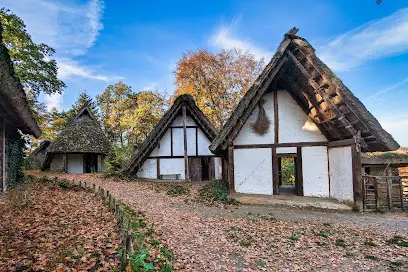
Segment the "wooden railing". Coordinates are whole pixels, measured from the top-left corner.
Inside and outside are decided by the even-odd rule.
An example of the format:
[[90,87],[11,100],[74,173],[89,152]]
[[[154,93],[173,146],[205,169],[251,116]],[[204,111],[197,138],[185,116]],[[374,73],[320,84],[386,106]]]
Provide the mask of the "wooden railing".
[[388,210],[399,209],[404,210],[408,209],[408,176],[379,176],[363,175],[363,205],[365,211]]

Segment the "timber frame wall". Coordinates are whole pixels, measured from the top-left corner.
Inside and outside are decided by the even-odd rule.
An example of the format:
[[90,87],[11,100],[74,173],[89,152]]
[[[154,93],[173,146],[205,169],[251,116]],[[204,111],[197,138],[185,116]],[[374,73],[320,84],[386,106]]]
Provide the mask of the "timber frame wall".
[[[182,118],[183,126],[178,126],[172,125],[168,128],[170,131],[170,156],[150,156],[146,159],[156,159],[157,179],[160,179],[161,174],[160,171],[160,159],[170,159],[172,158],[177,159],[184,158],[185,176],[185,181],[189,181],[191,177],[189,161],[189,158],[215,158],[218,156],[212,155],[199,155],[198,130],[201,128],[197,125],[187,125],[187,111],[185,106],[183,104],[182,109]],[[183,129],[183,155],[176,155],[175,157],[173,150],[174,150],[173,145],[174,140],[173,135],[173,129]],[[195,129],[195,155],[188,155],[188,146],[187,129]]]
[[[322,146],[326,146],[329,153],[329,147],[339,147],[350,146],[352,151],[352,163],[354,204],[359,210],[363,210],[363,187],[362,176],[361,153],[361,134],[358,130],[357,134],[354,138],[328,142],[329,141],[303,142],[279,143],[279,120],[277,91],[273,91],[274,115],[274,144],[259,144],[235,145],[231,142],[228,146],[223,162],[225,165],[226,174],[223,176],[227,182],[231,193],[235,193],[234,174],[234,149],[245,149],[270,148],[272,156],[272,179],[273,195],[279,195],[279,171],[278,158],[287,155],[294,157],[296,168],[296,177],[298,186],[297,191],[298,195],[303,195],[303,176],[302,153],[302,147]],[[278,154],[276,149],[280,147],[292,147],[296,148],[296,153],[292,153]],[[329,193],[330,195],[330,166],[328,169]],[[238,131],[235,136],[236,138],[240,132]],[[329,165],[329,154],[327,160]]]

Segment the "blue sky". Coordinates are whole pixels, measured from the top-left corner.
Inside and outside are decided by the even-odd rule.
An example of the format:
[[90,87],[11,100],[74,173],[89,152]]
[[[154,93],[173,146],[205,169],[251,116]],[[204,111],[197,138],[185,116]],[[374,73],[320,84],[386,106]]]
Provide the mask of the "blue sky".
[[54,106],[60,109],[68,109],[80,92],[86,89],[92,96],[103,92],[107,85],[122,80],[136,90],[155,88],[172,93],[174,89],[172,72],[182,53],[189,49],[206,48],[215,52],[223,48],[239,47],[252,52],[259,58],[264,57],[268,62],[285,32],[294,26],[300,28],[299,34],[307,39],[316,48],[317,53],[379,120],[385,129],[391,133],[401,145],[408,146],[408,18],[408,4],[406,0],[384,0],[381,5],[376,5],[374,0],[344,0],[338,1],[316,0],[301,1],[297,0],[275,1],[267,0],[237,1],[137,1],[67,0],[63,1],[43,0],[0,0],[0,5],[8,8],[25,20],[28,29],[35,41],[47,43],[57,50],[56,58],[59,64],[59,77],[66,82],[67,88],[62,96],[40,97],[50,107]]

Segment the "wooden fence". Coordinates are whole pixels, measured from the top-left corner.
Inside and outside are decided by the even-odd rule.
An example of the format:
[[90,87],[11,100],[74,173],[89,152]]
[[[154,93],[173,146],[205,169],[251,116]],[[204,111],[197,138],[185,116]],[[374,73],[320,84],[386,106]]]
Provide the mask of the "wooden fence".
[[371,211],[392,210],[397,209],[404,210],[408,209],[408,176],[379,176],[363,175],[363,205],[365,211]]

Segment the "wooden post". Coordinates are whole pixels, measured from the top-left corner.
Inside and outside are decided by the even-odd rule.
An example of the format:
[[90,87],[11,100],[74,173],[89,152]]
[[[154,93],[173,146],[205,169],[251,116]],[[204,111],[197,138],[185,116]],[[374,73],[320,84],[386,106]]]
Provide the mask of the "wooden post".
[[376,209],[379,210],[380,205],[378,191],[378,181],[376,178],[374,186],[375,190],[376,205]]
[[359,209],[358,210],[362,211],[363,207],[363,192],[362,194],[363,188],[362,175],[361,154],[361,148],[359,143],[360,141],[360,133],[359,131],[356,137],[355,138],[354,137],[355,141],[354,145],[352,145],[352,160],[353,180],[354,202],[355,206]]
[[279,175],[278,164],[278,160],[276,152],[276,147],[272,147],[272,175],[273,191],[273,195],[279,195]]
[[303,196],[304,195],[303,190],[303,175],[302,156],[302,149],[301,147],[297,147],[297,157],[295,158],[296,162],[296,166],[297,184],[297,191],[299,196]]
[[230,193],[231,193],[235,192],[234,177],[234,148],[233,146],[229,146],[228,149],[228,161],[227,159],[228,167],[227,166],[228,170],[227,176],[228,178],[228,182]]
[[188,158],[187,141],[187,137],[186,118],[186,108],[184,104],[182,107],[183,129],[184,137],[184,149],[185,173],[185,180],[188,181],[189,179],[189,171]]
[[[389,204],[389,209],[391,210],[393,209],[392,194],[392,178],[388,178],[386,179],[387,183],[388,198]],[[388,177],[388,172],[387,175]]]
[[404,188],[401,176],[399,179],[400,189],[401,206],[401,210],[404,211]]
[[156,166],[157,170],[156,168],[157,174],[157,179],[160,179],[160,158],[157,158],[156,161],[157,162]]
[[275,144],[278,144],[279,142],[279,122],[278,105],[278,99],[277,92],[276,89],[273,93],[274,105],[274,138]]
[[3,121],[1,125],[0,123],[0,183],[1,189],[4,193],[5,192],[7,188],[6,177],[6,156],[5,149],[6,137],[5,130],[6,130],[5,126],[5,122]]
[[67,173],[67,154],[65,153],[63,153],[62,157],[63,155],[63,172]]

